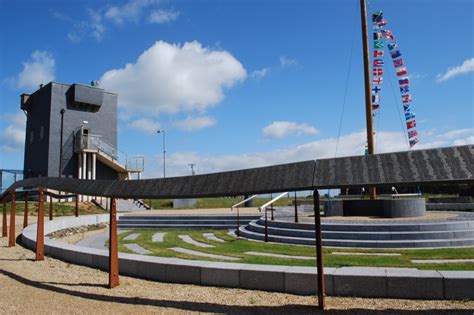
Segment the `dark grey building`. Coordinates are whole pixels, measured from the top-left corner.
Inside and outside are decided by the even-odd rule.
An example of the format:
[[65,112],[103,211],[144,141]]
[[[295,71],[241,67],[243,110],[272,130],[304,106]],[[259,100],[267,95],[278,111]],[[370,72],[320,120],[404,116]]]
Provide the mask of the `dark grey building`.
[[[143,157],[130,157],[117,150],[117,95],[96,87],[77,84],[70,85],[51,82],[30,95],[21,94],[21,108],[27,115],[24,164],[24,178],[45,176],[52,177],[68,177],[88,179],[124,179],[134,172],[140,174],[143,168]],[[61,151],[61,133],[63,140]],[[61,123],[63,119],[63,127],[61,131]]]

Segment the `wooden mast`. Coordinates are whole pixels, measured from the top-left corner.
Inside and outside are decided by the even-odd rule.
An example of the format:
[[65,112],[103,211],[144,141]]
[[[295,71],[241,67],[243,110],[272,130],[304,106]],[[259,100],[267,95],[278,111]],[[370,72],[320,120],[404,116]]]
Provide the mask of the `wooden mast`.
[[[366,0],[360,0],[361,17],[362,31],[363,49],[364,69],[365,93],[366,117],[367,134],[368,148],[368,154],[370,155],[374,154],[374,137],[373,120],[372,103],[370,70],[370,66],[369,43],[368,36],[367,21]],[[376,191],[374,186],[369,188],[370,199],[376,199]]]

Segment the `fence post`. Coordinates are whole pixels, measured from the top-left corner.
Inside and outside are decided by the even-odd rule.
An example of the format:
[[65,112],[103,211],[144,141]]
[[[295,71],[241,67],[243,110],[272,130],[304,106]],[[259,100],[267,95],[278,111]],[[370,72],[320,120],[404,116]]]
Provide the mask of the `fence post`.
[[8,247],[12,247],[15,246],[15,195],[16,189],[12,189],[14,190],[11,193],[11,200],[10,219],[10,232],[8,244]]
[[119,285],[119,280],[118,257],[117,232],[116,206],[115,198],[111,198],[110,205],[110,218],[109,241],[109,288],[113,288]]
[[314,190],[313,197],[315,223],[316,255],[317,253],[317,265],[318,287],[318,308],[324,311],[325,307],[325,291],[324,276],[323,263],[322,240],[322,236],[320,215],[319,202],[319,194],[318,190]]
[[35,260],[38,261],[43,261],[44,259],[44,196],[43,189],[44,188],[40,187],[38,188],[39,194],[38,215],[37,224],[37,228],[36,251],[36,256]]

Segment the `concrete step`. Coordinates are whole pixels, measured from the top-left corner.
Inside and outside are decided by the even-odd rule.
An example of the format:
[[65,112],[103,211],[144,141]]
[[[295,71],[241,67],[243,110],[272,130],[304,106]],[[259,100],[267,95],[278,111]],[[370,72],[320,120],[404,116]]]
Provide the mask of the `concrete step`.
[[[200,220],[194,219],[192,220],[120,220],[119,223],[132,225],[133,224],[159,224],[163,225],[168,224],[237,224],[237,220],[230,219],[228,220]],[[240,222],[242,224],[247,224],[251,221],[250,219],[246,219],[246,220],[241,219]]]
[[[424,239],[428,240],[445,239],[470,238],[474,238],[474,229],[446,231],[420,231],[396,232],[388,231],[384,232],[348,231],[325,231],[323,226],[323,238],[332,239],[365,240],[415,240]],[[314,239],[314,230],[306,230],[282,228],[275,227],[270,225],[268,228],[270,234],[275,235],[306,238]],[[259,221],[255,222],[250,222],[246,228],[250,231],[263,234],[266,227]]]
[[[474,246],[474,238],[447,239],[429,240],[354,240],[332,239],[327,239],[323,237],[323,246],[336,247],[347,247],[370,248],[422,248],[441,247],[464,246]],[[314,236],[313,239],[308,238],[274,235],[269,234],[269,241],[272,242],[288,244],[311,245],[315,245]],[[240,236],[252,239],[264,241],[264,234],[250,231],[244,227],[239,228]]]
[[[211,215],[174,215],[170,216],[166,215],[125,215],[121,217],[120,216],[120,220],[144,220],[151,221],[174,220],[237,220],[237,217],[234,215],[215,215],[217,216]],[[255,220],[260,218],[260,216],[250,215],[245,216],[241,215],[239,220]]]
[[[322,227],[323,231],[365,231],[367,232],[372,231],[376,232],[393,231],[438,231],[459,230],[474,229],[474,221],[450,221],[427,223],[422,222],[406,224],[400,223],[376,224],[356,224],[344,222],[338,223],[331,222],[330,223],[322,221]],[[275,221],[268,220],[268,224],[275,227],[282,228],[305,230],[314,230],[314,224],[308,223],[297,223],[273,220]],[[260,218],[259,223],[260,225],[264,225],[264,219]]]
[[237,224],[118,224],[118,229],[165,229],[163,228],[170,229],[235,229],[238,227]]

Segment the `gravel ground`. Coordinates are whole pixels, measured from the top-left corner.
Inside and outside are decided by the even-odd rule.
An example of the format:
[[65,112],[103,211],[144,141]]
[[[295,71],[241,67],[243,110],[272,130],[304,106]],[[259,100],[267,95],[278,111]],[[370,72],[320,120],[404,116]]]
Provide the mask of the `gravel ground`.
[[[70,314],[117,314],[148,313],[176,314],[183,313],[232,313],[295,314],[318,313],[316,307],[317,299],[313,296],[304,296],[248,290],[161,283],[120,276],[120,286],[114,289],[106,289],[107,273],[90,268],[68,264],[58,260],[46,257],[44,262],[34,262],[34,253],[18,245],[13,248],[7,248],[7,238],[0,238],[0,291],[3,295],[0,299],[0,313],[5,314]],[[474,314],[474,301],[436,301],[380,299],[345,298],[327,297],[327,314]],[[21,225],[17,225],[17,231],[21,231]]]

